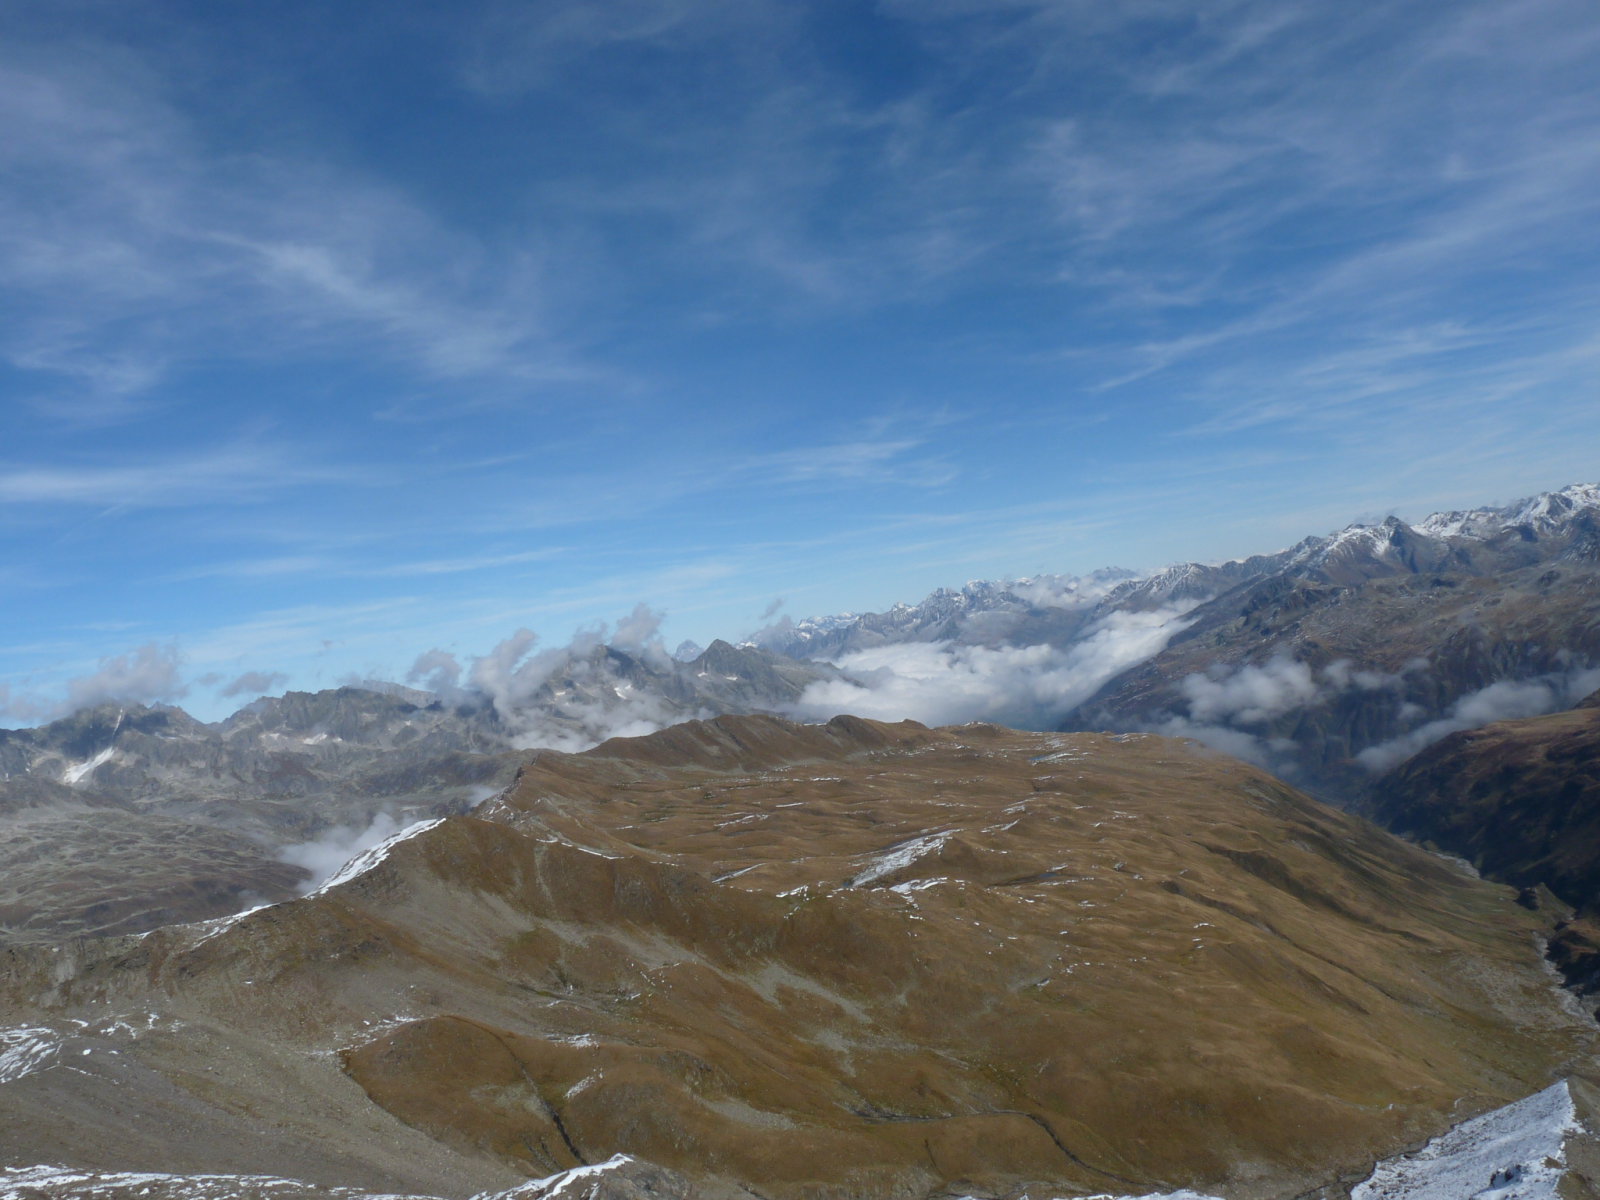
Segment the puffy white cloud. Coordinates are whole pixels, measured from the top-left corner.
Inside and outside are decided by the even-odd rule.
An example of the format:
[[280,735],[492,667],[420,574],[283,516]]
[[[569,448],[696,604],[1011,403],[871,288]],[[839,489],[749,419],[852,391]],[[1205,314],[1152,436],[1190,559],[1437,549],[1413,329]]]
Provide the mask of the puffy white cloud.
[[517,748],[551,748],[575,753],[614,736],[639,736],[703,713],[687,713],[623,676],[603,649],[608,645],[659,669],[671,669],[671,659],[660,639],[661,614],[642,603],[619,621],[613,634],[605,623],[577,630],[567,644],[540,650],[536,633],[522,627],[464,667],[453,654],[435,648],[418,657],[406,678],[443,694],[475,693],[489,700]]
[[440,649],[432,649],[418,656],[406,676],[406,681],[439,693],[455,692],[459,685],[462,669],[454,655]]
[[1232,669],[1216,664],[1206,672],[1188,675],[1179,683],[1187,705],[1187,719],[1199,725],[1234,724],[1259,725],[1293,710],[1312,706],[1346,690],[1377,690],[1399,686],[1407,672],[1426,668],[1426,660],[1412,660],[1398,674],[1357,667],[1346,659],[1335,660],[1318,670],[1281,652],[1262,664],[1250,664]]
[[1262,666],[1248,665],[1232,672],[1220,671],[1188,675],[1181,683],[1191,719],[1203,723],[1213,723],[1219,720],[1234,720],[1249,724],[1259,723],[1295,708],[1305,707],[1317,699],[1320,691],[1308,664],[1278,655]]
[[117,701],[134,703],[172,701],[182,697],[188,690],[179,677],[180,657],[176,646],[147,643],[126,654],[101,660],[97,672],[67,681],[66,702],[61,711],[70,712],[99,703]]

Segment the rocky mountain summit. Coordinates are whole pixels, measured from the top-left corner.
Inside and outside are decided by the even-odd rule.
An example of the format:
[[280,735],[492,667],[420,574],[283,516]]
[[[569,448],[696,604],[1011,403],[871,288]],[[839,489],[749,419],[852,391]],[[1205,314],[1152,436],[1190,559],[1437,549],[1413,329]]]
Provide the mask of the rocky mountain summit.
[[1551,990],[1532,940],[1549,918],[1515,905],[1515,895],[1299,794],[1261,771],[1185,743],[1150,736],[1023,734],[983,725],[940,730],[846,719],[805,727],[763,717],[729,717],[611,741],[585,754],[537,753],[508,790],[469,813],[423,821],[356,859],[316,892],[238,916],[127,937],[13,948],[0,956],[0,1027],[12,1041],[0,1104],[7,1167],[56,1164],[76,1172],[263,1174],[332,1187],[462,1196],[629,1154],[687,1180],[695,1197],[878,1197],[1152,1192],[1187,1185],[1242,1198],[1290,1194],[1350,1175],[1471,1113],[1531,1094],[1593,1052],[1596,1031]]

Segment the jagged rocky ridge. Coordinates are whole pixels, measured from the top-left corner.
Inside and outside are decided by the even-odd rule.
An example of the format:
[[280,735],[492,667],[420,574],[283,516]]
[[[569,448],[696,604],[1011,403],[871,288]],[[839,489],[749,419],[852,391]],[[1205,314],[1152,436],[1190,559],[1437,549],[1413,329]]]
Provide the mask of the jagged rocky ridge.
[[831,670],[718,641],[689,664],[601,645],[557,664],[512,705],[466,690],[446,697],[393,685],[352,687],[259,700],[217,724],[203,724],[175,707],[100,705],[35,729],[0,731],[0,943],[138,931],[235,912],[251,902],[285,900],[307,882],[307,870],[284,860],[285,848],[328,840],[335,846],[355,841],[363,830],[462,811],[507,784],[533,744],[592,745],[616,728],[640,730],[711,713],[765,711],[782,706]]
[[1024,734],[983,726],[939,730],[845,719],[811,727],[749,716],[686,724],[577,755],[539,753],[507,792],[471,813],[419,824],[306,897],[204,925],[0,952],[0,1028],[33,1039],[0,1089],[5,1166],[57,1163],[78,1171],[264,1174],[331,1187],[462,1196],[626,1152],[680,1174],[698,1197],[883,1197],[1150,1192],[1188,1185],[1242,1199],[1299,1192],[1348,1176],[1470,1114],[1531,1093],[1592,1055],[1596,1032],[1550,988],[1531,940],[1548,922],[1497,887],[1296,792],[1261,771],[1185,743],[1147,736]]

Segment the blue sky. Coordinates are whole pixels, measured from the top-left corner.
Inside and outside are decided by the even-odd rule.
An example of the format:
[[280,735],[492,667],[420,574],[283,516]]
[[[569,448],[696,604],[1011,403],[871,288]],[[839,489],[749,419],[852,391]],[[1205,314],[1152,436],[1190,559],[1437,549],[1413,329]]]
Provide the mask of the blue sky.
[[747,634],[779,599],[791,615],[882,607],[967,578],[1157,565],[1270,550],[1357,519],[1500,501],[1600,475],[1600,11],[1588,0],[1458,0],[1388,4],[1022,0],[615,0],[608,3],[0,3],[0,378],[1,696],[11,724],[39,718],[105,679],[218,716],[266,686],[327,687],[353,676],[400,677],[423,650],[479,654],[520,626],[553,642],[645,603],[665,615],[666,642]]

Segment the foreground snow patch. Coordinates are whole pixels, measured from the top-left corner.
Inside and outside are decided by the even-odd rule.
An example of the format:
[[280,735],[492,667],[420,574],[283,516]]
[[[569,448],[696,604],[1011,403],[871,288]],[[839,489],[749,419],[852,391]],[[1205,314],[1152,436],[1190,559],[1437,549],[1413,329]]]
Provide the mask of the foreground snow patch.
[[1433,1140],[1417,1153],[1380,1162],[1370,1178],[1352,1190],[1352,1200],[1557,1200],[1557,1186],[1565,1171],[1565,1141],[1568,1134],[1582,1131],[1565,1080],[1530,1097],[1464,1123]]
[[295,1180],[266,1176],[224,1175],[182,1175],[153,1172],[101,1172],[46,1165],[0,1168],[0,1200],[118,1200],[133,1196],[162,1200],[325,1200],[425,1200],[429,1198],[379,1195],[341,1187],[325,1188]]
[[850,880],[847,887],[863,887],[911,865],[919,859],[938,852],[952,834],[947,831],[914,838],[896,845],[876,859],[863,871]]

